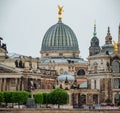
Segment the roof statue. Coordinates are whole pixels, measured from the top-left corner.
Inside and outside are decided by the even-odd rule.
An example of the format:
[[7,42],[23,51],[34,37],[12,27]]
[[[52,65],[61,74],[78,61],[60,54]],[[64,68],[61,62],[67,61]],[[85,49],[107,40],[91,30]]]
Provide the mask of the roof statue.
[[118,52],[118,44],[114,41],[113,40],[114,46],[114,52]]
[[63,6],[58,5],[58,14],[59,16],[58,17],[60,21],[62,18]]

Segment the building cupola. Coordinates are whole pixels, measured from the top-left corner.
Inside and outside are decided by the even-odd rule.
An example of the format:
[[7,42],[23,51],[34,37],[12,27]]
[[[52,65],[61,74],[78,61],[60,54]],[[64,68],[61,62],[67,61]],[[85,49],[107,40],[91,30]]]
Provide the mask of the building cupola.
[[110,31],[110,27],[108,27],[107,35],[106,35],[105,39],[105,43],[102,47],[102,48],[101,52],[107,54],[112,54],[114,51],[114,47],[112,43],[112,37]]
[[94,23],[94,27],[93,38],[91,40],[91,44],[89,48],[89,56],[92,56],[98,54],[100,51],[101,50],[99,44],[99,40],[96,35],[97,35],[96,30],[96,23]]

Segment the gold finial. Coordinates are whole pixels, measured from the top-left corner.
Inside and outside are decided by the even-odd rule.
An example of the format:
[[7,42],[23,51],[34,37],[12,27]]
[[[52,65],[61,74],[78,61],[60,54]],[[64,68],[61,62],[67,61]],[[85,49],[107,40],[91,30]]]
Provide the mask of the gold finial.
[[118,44],[114,41],[113,40],[114,46],[114,52],[118,52]]
[[62,18],[63,6],[58,5],[58,16],[59,14],[58,19],[61,20]]

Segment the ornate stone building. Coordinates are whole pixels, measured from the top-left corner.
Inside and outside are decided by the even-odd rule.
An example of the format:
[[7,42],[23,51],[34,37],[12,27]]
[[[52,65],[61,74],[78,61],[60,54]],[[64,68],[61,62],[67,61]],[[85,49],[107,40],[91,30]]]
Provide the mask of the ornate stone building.
[[99,40],[96,35],[96,25],[94,25],[94,31],[93,36],[90,43],[88,61],[86,61],[82,58],[79,57],[80,52],[78,43],[76,35],[70,27],[62,22],[61,10],[59,9],[59,15],[58,22],[50,27],[45,34],[43,38],[40,54],[41,54],[41,58],[32,58],[31,56],[27,56],[16,54],[12,54],[8,53],[7,49],[6,44],[2,43],[2,38],[0,38],[0,91],[4,91],[23,90],[37,92],[48,92],[54,89],[59,87],[65,89],[69,94],[69,104],[75,106],[79,107],[85,105],[93,106],[95,104],[118,104],[120,99],[120,41],[120,27],[119,25],[118,38],[118,43],[114,42],[114,46],[112,43],[112,37],[110,33],[110,29],[108,26],[108,32],[105,38],[105,43],[101,48],[99,45]]
[[115,41],[113,46],[112,42],[112,38],[110,34],[110,29],[108,26],[108,32],[106,37],[105,38],[105,42],[104,46],[102,46],[101,52],[96,55],[90,56],[88,58],[89,65],[88,66],[88,74],[86,75],[89,83],[88,88],[92,90],[93,91],[91,99],[93,104],[94,101],[94,96],[95,92],[98,94],[96,100],[99,102],[97,103],[108,104],[113,104],[117,105],[120,101],[120,87],[119,82],[120,70],[120,66],[119,61],[120,63],[119,45],[120,27],[119,25],[118,42],[117,44]]

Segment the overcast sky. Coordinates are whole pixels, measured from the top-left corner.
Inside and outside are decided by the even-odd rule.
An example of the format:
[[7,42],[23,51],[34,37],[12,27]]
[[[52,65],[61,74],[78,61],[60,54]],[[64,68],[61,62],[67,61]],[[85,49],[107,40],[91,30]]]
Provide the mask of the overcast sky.
[[72,28],[76,35],[78,40],[80,52],[80,56],[85,59],[87,58],[89,53],[88,49],[90,45],[90,41],[93,36],[93,32],[94,20],[96,20],[97,28],[97,37],[99,38],[100,42],[100,46],[104,45],[105,37],[107,33],[107,27],[110,26],[111,36],[112,34],[113,40],[117,41],[118,37],[118,26],[120,22],[120,0],[0,0],[0,36],[4,38],[3,42],[7,44],[8,52],[13,52],[18,53],[24,55],[36,57],[40,57],[40,53],[42,40],[44,36],[49,27],[57,23],[58,22],[57,7],[58,4],[64,6],[64,9],[62,22]]

